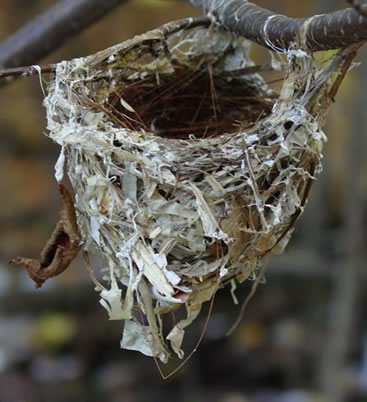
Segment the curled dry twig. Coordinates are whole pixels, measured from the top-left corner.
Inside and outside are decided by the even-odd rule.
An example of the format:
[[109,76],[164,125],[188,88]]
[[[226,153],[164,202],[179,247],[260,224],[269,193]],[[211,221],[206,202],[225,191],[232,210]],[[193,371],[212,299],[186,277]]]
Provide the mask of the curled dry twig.
[[40,288],[47,279],[61,274],[67,268],[77,255],[82,245],[82,241],[78,229],[73,201],[69,191],[60,183],[58,187],[61,197],[61,203],[60,218],[55,228],[40,255],[40,259],[36,259],[21,257],[16,257],[8,263],[23,266],[26,268],[28,274],[35,283],[37,288]]

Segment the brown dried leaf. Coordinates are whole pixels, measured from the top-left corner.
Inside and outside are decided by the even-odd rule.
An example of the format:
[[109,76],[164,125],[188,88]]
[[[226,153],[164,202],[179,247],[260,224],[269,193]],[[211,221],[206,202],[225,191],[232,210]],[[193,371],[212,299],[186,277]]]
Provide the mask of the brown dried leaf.
[[11,264],[21,265],[25,267],[28,274],[35,283],[38,289],[48,278],[56,276],[63,272],[77,255],[82,245],[82,241],[78,229],[73,201],[69,191],[60,183],[58,187],[61,197],[61,201],[60,218],[55,228],[41,253],[40,260],[22,257],[17,257],[10,261]]
[[256,220],[244,203],[240,197],[234,197],[232,201],[232,208],[224,219],[222,219],[221,226],[224,232],[233,240],[228,246],[231,257],[231,261],[237,261],[242,253],[243,254],[246,248],[248,248],[256,234],[258,223],[254,224],[253,220]]

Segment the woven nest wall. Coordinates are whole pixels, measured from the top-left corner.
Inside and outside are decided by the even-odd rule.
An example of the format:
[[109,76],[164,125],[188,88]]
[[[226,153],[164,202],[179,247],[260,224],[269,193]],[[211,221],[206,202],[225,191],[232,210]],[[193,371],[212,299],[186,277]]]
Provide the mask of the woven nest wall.
[[[46,104],[49,135],[63,147],[56,168],[56,179],[61,181],[65,165],[74,190],[78,222],[85,249],[105,256],[109,265],[104,270],[106,284],[100,294],[102,305],[107,309],[110,319],[126,320],[120,346],[168,361],[172,349],[181,359],[184,330],[199,314],[202,304],[211,299],[218,289],[228,284],[256,278],[268,255],[282,251],[305,204],[311,184],[321,169],[321,152],[325,137],[320,127],[330,100],[327,95],[332,83],[331,77],[344,58],[339,54],[327,64],[315,64],[311,53],[297,48],[290,49],[285,64],[286,73],[280,94],[270,90],[258,74],[247,74],[253,64],[249,56],[250,47],[248,42],[216,27],[209,27],[192,19],[170,24],[91,56],[58,64],[54,80],[49,83]],[[183,305],[187,308],[187,317],[175,324],[167,324],[162,318],[165,313],[175,310]]]

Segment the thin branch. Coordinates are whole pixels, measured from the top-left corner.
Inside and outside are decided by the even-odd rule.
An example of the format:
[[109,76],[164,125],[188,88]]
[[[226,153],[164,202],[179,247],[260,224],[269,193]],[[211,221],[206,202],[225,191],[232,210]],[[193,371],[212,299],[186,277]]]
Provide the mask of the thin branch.
[[367,40],[367,19],[360,14],[367,13],[367,5],[359,6],[358,12],[355,7],[322,15],[318,15],[308,18],[290,18],[273,12],[246,1],[240,0],[186,0],[205,13],[214,16],[218,22],[231,32],[241,35],[261,45],[281,52],[289,48],[294,41],[301,28],[306,26],[306,45],[312,51],[316,51],[341,48],[349,45]]
[[49,65],[31,66],[21,67],[9,68],[1,70],[0,71],[0,79],[2,78],[19,77],[26,77],[40,73],[51,73],[55,71],[56,69],[56,65],[54,64],[47,64]]
[[[26,77],[40,73],[51,73],[55,72],[56,68],[56,64],[47,64],[49,65],[31,66],[11,68],[0,70],[0,78],[19,77]],[[227,71],[222,76],[228,76],[233,77],[246,75],[250,75],[255,73],[264,72],[277,72],[280,70],[275,68],[270,64],[264,64],[242,68],[237,70]]]
[[32,20],[0,44],[0,68],[2,69],[35,64],[41,59],[56,49],[73,36],[77,34],[120,4],[128,0],[63,0],[58,2],[43,13]]
[[[10,81],[17,77],[25,77],[41,73],[53,73],[56,69],[56,64],[48,64],[46,65],[34,65],[18,67],[4,68],[0,68],[0,85]],[[207,17],[197,17],[195,18],[186,18],[168,23],[163,26],[162,33],[165,35],[171,34],[180,31],[180,30],[191,29],[198,26],[209,26],[211,23],[211,19]],[[261,71],[273,71],[274,69],[269,65],[260,66],[248,67],[245,69],[234,71],[233,74],[252,74]],[[5,78],[8,80],[1,80]]]

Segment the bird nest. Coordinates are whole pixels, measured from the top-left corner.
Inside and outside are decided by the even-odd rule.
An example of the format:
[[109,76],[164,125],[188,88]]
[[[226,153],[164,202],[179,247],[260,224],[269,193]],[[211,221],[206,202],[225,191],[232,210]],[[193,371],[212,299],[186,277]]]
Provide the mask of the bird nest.
[[[311,53],[296,46],[289,51],[281,64],[286,73],[279,93],[269,89],[249,56],[249,42],[201,19],[188,19],[169,24],[88,57],[58,63],[54,80],[49,83],[45,104],[47,111],[49,136],[63,147],[56,166],[56,179],[61,181],[65,165],[74,190],[78,224],[85,250],[102,254],[109,265],[103,270],[107,285],[99,287],[102,305],[107,309],[110,319],[125,321],[121,347],[136,350],[167,362],[171,349],[182,359],[182,344],[185,328],[198,316],[203,303],[211,299],[218,289],[230,283],[258,278],[268,254],[283,251],[306,202],[311,185],[321,169],[321,152],[325,137],[320,127],[336,85],[331,76],[344,65],[349,52],[344,50],[325,63],[316,63]],[[186,306],[187,316],[171,326],[162,317],[182,306]]]

